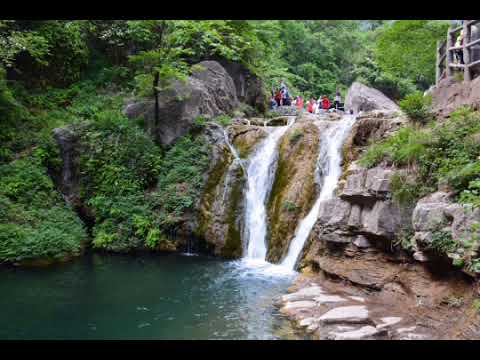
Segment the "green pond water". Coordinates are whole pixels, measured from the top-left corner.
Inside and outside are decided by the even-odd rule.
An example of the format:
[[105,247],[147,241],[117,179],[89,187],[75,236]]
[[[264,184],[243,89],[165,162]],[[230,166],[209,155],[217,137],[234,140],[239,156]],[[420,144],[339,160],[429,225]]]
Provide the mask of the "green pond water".
[[179,254],[137,256],[89,254],[70,263],[44,268],[0,268],[0,339],[277,339],[296,338],[286,320],[278,312],[272,304],[274,297],[284,294],[294,279],[294,275],[279,275],[265,270],[261,267],[249,266],[240,261],[227,261],[201,256],[186,256]]

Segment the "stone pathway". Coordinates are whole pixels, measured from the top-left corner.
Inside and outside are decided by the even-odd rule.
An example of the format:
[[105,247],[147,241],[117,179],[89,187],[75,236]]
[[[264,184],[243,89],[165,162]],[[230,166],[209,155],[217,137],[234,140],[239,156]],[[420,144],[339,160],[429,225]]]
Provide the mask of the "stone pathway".
[[315,339],[346,340],[389,339],[417,340],[429,338],[429,335],[419,332],[416,326],[403,317],[392,314],[385,316],[385,310],[379,311],[363,297],[329,293],[317,283],[310,283],[297,291],[281,297],[276,304],[281,310],[279,311],[295,322],[296,326],[304,330]]

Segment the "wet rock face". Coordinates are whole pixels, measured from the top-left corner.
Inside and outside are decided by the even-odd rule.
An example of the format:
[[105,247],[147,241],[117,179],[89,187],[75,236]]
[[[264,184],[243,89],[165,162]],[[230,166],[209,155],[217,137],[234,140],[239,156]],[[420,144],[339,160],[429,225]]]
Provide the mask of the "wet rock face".
[[345,101],[345,108],[348,110],[353,110],[355,113],[364,112],[375,110],[383,110],[400,111],[399,107],[391,100],[379,91],[357,82],[354,82],[348,91]]
[[210,164],[209,169],[205,176],[205,189],[203,194],[196,206],[193,223],[190,230],[206,242],[209,250],[216,255],[228,258],[239,258],[242,254],[241,234],[243,230],[243,225],[244,198],[243,193],[246,181],[243,164],[233,156],[226,142],[224,131],[220,126],[211,125],[206,128],[205,133],[207,140],[210,145]]
[[238,105],[235,86],[232,79],[219,63],[212,61],[205,61],[198,64],[201,68],[193,72],[186,82],[174,81],[168,89],[159,92],[158,99],[158,106],[159,120],[157,125],[155,121],[155,101],[147,101],[132,102],[125,107],[124,112],[128,118],[143,117],[147,127],[158,143],[164,146],[170,146],[179,138],[187,134],[192,128],[197,117],[201,116],[209,118],[232,112]]
[[229,127],[228,132],[232,143],[237,150],[241,158],[245,159],[254,151],[255,147],[260,141],[266,137],[268,133],[263,126],[245,125],[237,125]]
[[480,109],[480,76],[469,82],[458,82],[453,78],[446,78],[440,81],[438,85],[431,91],[433,111],[438,117],[447,117],[458,108],[462,106],[470,106],[476,109]]
[[57,187],[62,194],[66,202],[70,204],[75,210],[81,219],[89,226],[93,226],[95,217],[87,205],[83,203],[80,197],[80,166],[79,162],[82,151],[80,139],[78,135],[83,128],[88,127],[90,123],[86,122],[73,126],[69,126],[61,128],[57,128],[53,130],[53,136],[59,147],[62,160],[62,166],[59,172],[51,175]]
[[78,137],[72,128],[57,128],[53,130],[53,136],[59,146],[63,164],[60,176],[58,178],[58,185],[67,202],[74,202],[78,195],[78,183],[79,179],[78,172],[78,164],[79,158],[78,145]]
[[313,204],[315,198],[316,188],[314,177],[319,150],[319,129],[311,122],[299,120],[290,128],[281,141],[279,149],[279,156],[275,178],[267,208],[269,220],[269,238],[267,260],[271,262],[279,262],[286,254],[289,243],[300,220],[305,217]]

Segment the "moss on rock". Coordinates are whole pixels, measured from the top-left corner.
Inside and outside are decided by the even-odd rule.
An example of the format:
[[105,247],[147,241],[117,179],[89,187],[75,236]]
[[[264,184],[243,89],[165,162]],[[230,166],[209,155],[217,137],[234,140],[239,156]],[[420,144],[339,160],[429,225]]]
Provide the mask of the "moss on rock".
[[[316,193],[314,176],[319,149],[319,129],[310,122],[300,122],[292,126],[280,142],[279,157],[274,181],[267,206],[269,221],[269,243],[267,255],[267,261],[276,262],[281,260],[287,252],[289,243],[300,220],[305,217],[312,205]],[[296,211],[291,211],[285,203],[295,206]],[[301,132],[303,136],[292,136]]]

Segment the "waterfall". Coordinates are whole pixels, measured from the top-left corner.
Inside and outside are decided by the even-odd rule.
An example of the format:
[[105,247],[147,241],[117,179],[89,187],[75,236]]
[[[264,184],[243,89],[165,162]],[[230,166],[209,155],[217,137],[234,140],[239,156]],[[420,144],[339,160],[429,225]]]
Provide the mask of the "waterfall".
[[266,241],[267,227],[267,220],[266,201],[272,187],[274,179],[278,154],[278,144],[281,137],[293,123],[293,119],[291,119],[287,126],[275,127],[271,128],[268,136],[263,141],[250,160],[247,170],[247,182],[248,186],[246,196],[245,218],[246,222],[245,233],[245,239],[247,239],[247,249],[245,258],[249,260],[255,260],[264,261],[267,253]]
[[339,121],[333,122],[329,122],[329,127],[321,135],[320,148],[319,157],[316,170],[316,180],[321,186],[320,193],[308,215],[302,220],[297,228],[295,235],[289,246],[288,252],[281,265],[293,270],[303,249],[305,242],[309,235],[312,228],[317,220],[320,207],[322,201],[332,198],[341,174],[341,164],[342,160],[341,151],[342,146],[356,118],[350,115],[346,115]]

